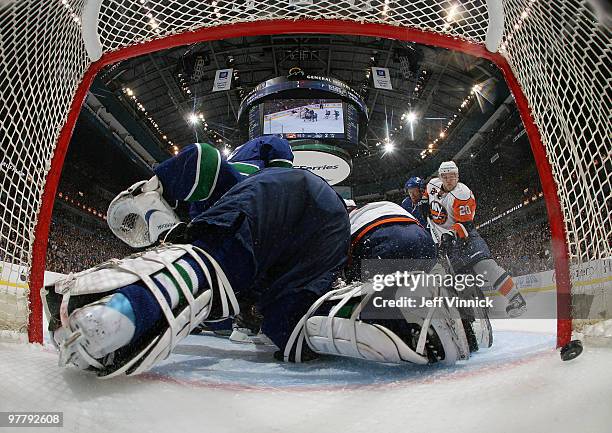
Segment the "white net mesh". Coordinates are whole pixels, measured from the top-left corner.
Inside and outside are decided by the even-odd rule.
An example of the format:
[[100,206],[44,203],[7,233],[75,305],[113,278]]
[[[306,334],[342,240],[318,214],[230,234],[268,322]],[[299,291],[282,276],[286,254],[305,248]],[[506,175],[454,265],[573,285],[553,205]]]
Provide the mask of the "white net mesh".
[[[180,0],[150,1],[111,0],[103,2],[101,10],[100,35],[105,52],[144,41],[193,30],[203,27],[215,27],[228,24],[283,19],[327,19],[379,23],[444,33],[478,43],[484,42],[488,19],[486,3],[481,0],[464,1],[458,8],[456,1],[391,1],[387,0],[353,1],[314,0],[311,4],[292,5],[290,1],[249,0],[237,1],[184,1]],[[451,8],[457,19],[451,24],[446,20]]]
[[588,8],[589,1],[562,1],[556,2],[510,1],[505,4],[507,23],[502,53],[508,60],[529,102],[552,168],[564,214],[571,257],[574,264],[610,256],[612,238],[612,207],[611,186],[612,163],[610,153],[612,93],[610,85],[611,56],[611,29],[600,22],[594,11]]
[[[609,256],[612,237],[611,161],[610,156],[610,29],[589,1],[567,0],[504,0],[505,30],[501,53],[507,60],[527,99],[549,160],[561,202],[571,261],[578,263]],[[41,262],[32,264],[32,254],[43,191],[60,132],[65,123],[77,89],[90,63],[82,38],[81,21],[85,0],[22,1],[0,3],[0,19],[2,66],[0,73],[0,109],[2,144],[0,151],[0,260],[3,269],[0,281],[0,330],[25,331],[27,327],[27,283],[31,270],[40,272]],[[484,44],[489,19],[485,0],[457,1],[328,0],[296,1],[245,0],[241,1],[147,0],[102,0],[97,29],[104,53],[201,28],[216,28],[223,25],[276,20],[322,19],[383,24],[455,37],[467,43]]]
[[[0,266],[2,270],[0,278],[0,331],[23,331],[27,330],[28,288],[35,228],[46,178],[60,130],[65,122],[73,96],[88,63],[81,38],[79,25],[72,17],[67,5],[56,2],[24,1],[0,5],[0,50],[2,57],[0,76],[0,109],[2,145],[0,151]],[[80,2],[73,2],[72,6],[76,17],[80,12]]]

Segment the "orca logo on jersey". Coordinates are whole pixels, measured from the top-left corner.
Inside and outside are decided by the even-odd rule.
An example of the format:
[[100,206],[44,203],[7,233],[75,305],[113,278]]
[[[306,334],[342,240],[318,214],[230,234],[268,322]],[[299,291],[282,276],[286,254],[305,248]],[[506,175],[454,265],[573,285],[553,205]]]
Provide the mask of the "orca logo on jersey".
[[448,214],[445,208],[441,204],[441,203],[436,201],[432,201],[430,205],[430,210],[432,217],[433,222],[439,225],[444,224],[448,218]]

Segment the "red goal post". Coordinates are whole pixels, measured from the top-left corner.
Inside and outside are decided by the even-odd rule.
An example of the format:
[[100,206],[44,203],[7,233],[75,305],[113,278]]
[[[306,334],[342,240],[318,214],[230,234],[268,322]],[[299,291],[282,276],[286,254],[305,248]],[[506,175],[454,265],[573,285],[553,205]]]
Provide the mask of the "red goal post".
[[[585,177],[584,160],[595,157],[610,136],[605,68],[610,49],[609,27],[600,25],[596,10],[589,8],[588,1],[564,0],[553,3],[535,0],[506,0],[477,0],[460,2],[424,0],[406,1],[375,0],[367,1],[290,0],[202,1],[153,0],[65,0],[42,5],[36,0],[25,0],[0,7],[1,48],[8,61],[0,72],[2,100],[8,121],[2,127],[8,139],[5,149],[29,183],[16,176],[17,188],[5,181],[0,186],[3,197],[0,209],[11,220],[0,222],[0,253],[10,265],[29,268],[27,335],[30,342],[42,342],[42,311],[39,290],[43,283],[46,250],[53,205],[64,159],[75,123],[93,78],[104,66],[139,55],[186,44],[244,36],[305,33],[361,35],[409,41],[450,49],[489,59],[500,68],[514,96],[528,135],[541,181],[551,229],[558,296],[558,346],[566,345],[572,334],[570,260],[577,263],[611,256],[605,233],[612,232],[610,220],[595,207],[602,206],[610,215],[609,202],[588,202],[609,190],[612,174],[608,160],[602,162],[595,177]],[[12,192],[26,187],[23,201],[11,199]],[[578,65],[590,66],[591,80],[574,67]],[[578,114],[584,124],[581,130],[570,125]],[[13,229],[16,220],[24,220],[22,234]],[[576,40],[581,41],[583,50],[575,50]],[[0,335],[3,314],[0,307]],[[594,97],[585,104],[585,95]],[[0,302],[4,294],[0,284]],[[580,219],[592,218],[587,224]]]

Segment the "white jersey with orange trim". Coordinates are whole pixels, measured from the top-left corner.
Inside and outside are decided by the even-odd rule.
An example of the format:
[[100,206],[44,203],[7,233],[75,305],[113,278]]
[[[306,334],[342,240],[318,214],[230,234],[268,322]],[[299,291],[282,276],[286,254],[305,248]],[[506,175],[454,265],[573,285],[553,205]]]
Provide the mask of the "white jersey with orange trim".
[[386,222],[396,222],[396,219],[401,219],[401,221],[412,222],[418,224],[418,219],[400,206],[394,203],[386,201],[380,201],[367,204],[359,208],[352,211],[349,216],[351,227],[351,235],[354,236],[373,224],[383,220]]
[[438,238],[442,233],[453,231],[457,237],[462,238],[468,237],[469,233],[468,223],[472,223],[476,210],[476,201],[472,191],[464,184],[459,181],[457,185],[451,192],[443,191],[441,179],[436,177],[429,181],[426,188],[425,195],[428,198],[430,210],[430,218],[433,224],[433,228]]

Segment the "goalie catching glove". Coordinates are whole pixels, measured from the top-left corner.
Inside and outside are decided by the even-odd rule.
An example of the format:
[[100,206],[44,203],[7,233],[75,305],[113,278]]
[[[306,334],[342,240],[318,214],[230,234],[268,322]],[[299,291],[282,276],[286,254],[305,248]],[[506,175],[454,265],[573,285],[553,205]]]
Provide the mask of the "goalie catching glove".
[[118,195],[111,203],[108,208],[107,217],[108,224],[112,232],[121,240],[133,248],[141,248],[150,246],[156,243],[163,233],[167,232],[181,221],[163,197],[163,186],[155,175],[151,180],[138,182]]

